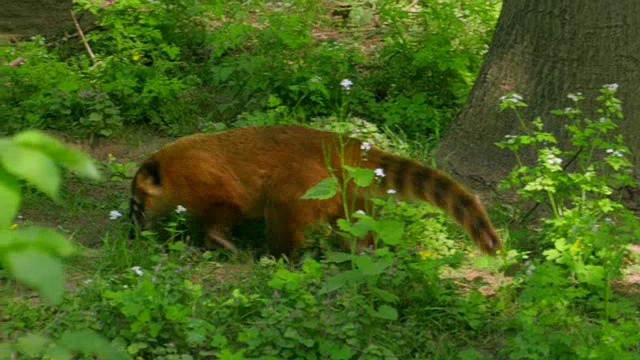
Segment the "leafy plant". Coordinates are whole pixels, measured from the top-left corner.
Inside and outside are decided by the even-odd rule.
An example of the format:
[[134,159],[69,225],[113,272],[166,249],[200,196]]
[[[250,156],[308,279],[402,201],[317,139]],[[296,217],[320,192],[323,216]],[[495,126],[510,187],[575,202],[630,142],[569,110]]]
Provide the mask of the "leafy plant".
[[[10,275],[18,281],[35,289],[52,305],[60,304],[63,298],[65,283],[62,259],[72,254],[74,248],[68,239],[54,230],[35,226],[22,229],[11,225],[17,215],[21,200],[21,181],[26,181],[55,200],[58,200],[61,177],[57,165],[61,165],[81,176],[98,179],[99,175],[91,159],[81,152],[66,147],[56,140],[38,131],[21,132],[12,138],[0,138],[0,199],[4,207],[0,220],[0,264],[8,269]],[[114,348],[103,338],[91,330],[65,332],[55,341],[37,334],[30,334],[16,339],[14,343],[0,344],[3,355],[19,352],[29,356],[40,355],[62,359],[71,359],[74,353],[99,356],[106,359],[127,359],[128,357]]]
[[[587,331],[606,332],[611,330],[584,328],[582,315],[576,315],[576,308],[596,313],[602,324],[615,319],[622,321],[631,313],[627,303],[613,294],[611,282],[621,277],[621,270],[628,252],[628,244],[640,234],[640,225],[636,217],[616,199],[616,191],[625,186],[637,186],[631,175],[632,164],[628,159],[629,150],[623,143],[622,135],[613,135],[617,120],[623,119],[619,101],[616,97],[617,84],[603,86],[597,99],[602,104],[597,112],[601,118],[594,120],[583,117],[579,105],[583,98],[581,93],[568,95],[574,106],[551,112],[569,119],[570,149],[564,150],[558,149],[556,138],[550,133],[544,131],[542,120],[538,117],[529,124],[519,115],[518,108],[526,106],[518,94],[508,94],[501,99],[501,109],[514,111],[523,131],[523,135],[509,135],[497,146],[514,151],[518,164],[503,183],[505,187],[513,186],[524,198],[534,200],[548,207],[553,217],[543,219],[545,248],[542,259],[535,261],[527,271],[531,277],[526,283],[520,299],[524,307],[515,319],[521,332],[509,340],[514,358],[540,358],[578,356],[585,357],[598,352],[597,347],[587,346],[576,349],[576,338],[565,332],[559,333],[553,342],[541,341],[543,334],[555,328],[575,328],[581,338],[585,336]],[[526,166],[519,155],[523,147],[532,147],[538,154],[536,166]],[[616,345],[620,355],[633,348],[630,342],[619,340]],[[569,171],[572,162],[576,170]]]

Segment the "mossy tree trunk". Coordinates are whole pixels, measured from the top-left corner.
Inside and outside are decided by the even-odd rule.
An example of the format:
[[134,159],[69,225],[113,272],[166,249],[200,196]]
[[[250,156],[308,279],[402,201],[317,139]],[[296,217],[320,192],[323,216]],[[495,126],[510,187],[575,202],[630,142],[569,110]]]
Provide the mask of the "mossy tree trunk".
[[563,0],[505,0],[492,43],[476,83],[463,109],[446,134],[438,150],[438,164],[479,190],[491,188],[516,165],[512,152],[499,149],[494,145],[508,134],[521,134],[520,128],[512,111],[499,113],[499,98],[506,93],[513,91],[523,96],[529,107],[522,112],[527,120],[541,115],[547,129],[561,139],[566,138],[565,121],[548,113],[553,109],[561,109],[574,105],[567,97],[568,93],[582,92],[586,97],[583,109],[590,118],[597,118],[593,112],[596,108],[595,98],[601,85],[617,83],[625,117],[619,125],[626,142],[634,152],[633,161],[638,167],[640,155],[640,0],[593,0],[585,1]]

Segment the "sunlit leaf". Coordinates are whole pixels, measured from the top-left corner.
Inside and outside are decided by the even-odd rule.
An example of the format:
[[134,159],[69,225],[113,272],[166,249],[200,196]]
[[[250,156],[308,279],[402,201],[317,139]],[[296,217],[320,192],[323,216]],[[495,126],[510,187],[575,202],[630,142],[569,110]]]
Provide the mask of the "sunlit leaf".
[[45,254],[37,250],[29,250],[11,251],[6,255],[7,263],[7,267],[16,279],[34,288],[53,305],[59,304],[62,300],[64,289],[64,276],[63,267],[61,261],[51,256]]
[[380,238],[385,244],[392,245],[397,245],[400,241],[404,233],[404,223],[400,221],[389,219],[381,219],[373,226],[380,237]]
[[20,184],[18,179],[5,171],[1,166],[0,168],[0,207],[2,208],[0,212],[0,229],[7,229],[12,223],[18,212],[21,199],[20,188]]
[[125,353],[123,349],[117,349],[105,338],[95,332],[88,330],[82,330],[78,331],[68,332],[62,335],[58,342],[61,345],[69,349],[83,354],[89,356],[95,356],[105,360],[130,360],[131,358]]
[[397,320],[398,318],[398,313],[396,309],[395,308],[385,304],[380,306],[375,314],[375,316],[383,319],[390,320]]
[[13,142],[22,146],[39,150],[51,157],[54,161],[81,176],[93,179],[99,179],[100,177],[98,170],[90,157],[86,154],[79,150],[68,147],[56,139],[40,131],[33,130],[20,133],[14,136]]
[[322,180],[316,185],[307,191],[300,199],[311,199],[322,200],[329,199],[336,195],[338,187],[337,188],[338,183],[336,178],[330,177],[332,178],[326,178]]
[[365,168],[354,167],[346,166],[345,164],[344,168],[348,171],[350,177],[353,179],[357,186],[362,187],[368,187],[372,182],[375,176],[375,174],[373,170]]
[[8,172],[30,183],[53,199],[57,199],[61,181],[59,170],[51,158],[41,151],[31,148],[13,144],[9,145],[0,146],[0,160]]
[[26,228],[20,228],[4,233],[7,234],[0,239],[0,249],[4,249],[19,250],[36,248],[42,252],[62,257],[71,255],[74,250],[72,243],[63,235],[53,229],[33,226]]
[[28,334],[16,340],[16,348],[21,352],[28,356],[34,356],[42,353],[45,348],[51,343],[50,339],[44,336],[37,334]]

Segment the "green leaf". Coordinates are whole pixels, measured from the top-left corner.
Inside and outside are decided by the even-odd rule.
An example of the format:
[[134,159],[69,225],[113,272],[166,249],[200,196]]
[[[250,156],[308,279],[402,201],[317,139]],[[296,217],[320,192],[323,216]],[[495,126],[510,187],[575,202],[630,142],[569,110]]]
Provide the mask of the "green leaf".
[[8,172],[27,181],[52,198],[52,199],[57,200],[61,180],[58,168],[52,160],[45,154],[41,151],[13,144],[0,146],[0,160]]
[[61,261],[53,257],[36,250],[22,250],[20,251],[11,251],[6,255],[7,265],[10,271],[16,279],[36,289],[43,297],[47,298],[50,304],[55,305],[59,304],[62,300],[64,292],[64,276],[63,267]]
[[583,266],[577,266],[576,270],[576,274],[580,280],[588,284],[600,287],[604,287],[605,271],[604,267],[597,265],[585,265]]
[[395,308],[385,304],[383,305],[382,305],[378,308],[377,312],[374,313],[376,317],[388,320],[397,320],[398,316],[397,310]]
[[87,330],[81,330],[79,331],[74,331],[63,334],[58,343],[68,349],[79,352],[87,356],[95,356],[105,360],[130,360],[131,358],[125,353],[123,349],[118,349],[108,342],[107,339],[98,334],[93,331]]
[[21,352],[28,356],[35,356],[42,353],[47,346],[51,343],[50,339],[44,336],[37,334],[27,334],[17,340],[16,344],[16,348]]
[[12,343],[11,343],[4,341],[0,343],[0,359],[9,359],[11,358],[11,354],[15,352],[16,351]]
[[44,353],[44,358],[48,359],[57,360],[73,360],[74,356],[72,352],[67,349],[56,344],[54,346],[48,347]]
[[374,230],[379,234],[380,238],[385,244],[392,245],[397,245],[400,241],[404,233],[404,223],[400,221],[389,219],[381,219],[374,224]]
[[0,212],[0,229],[3,230],[9,228],[12,224],[13,219],[15,218],[18,212],[21,200],[20,184],[18,179],[5,171],[1,166],[0,168],[0,202],[2,209]]
[[347,345],[343,345],[341,346],[335,347],[331,349],[330,354],[330,359],[333,360],[346,360],[351,359],[354,355],[352,350]]
[[71,255],[74,251],[73,244],[63,235],[53,229],[33,226],[33,227],[23,228],[6,232],[4,237],[0,237],[0,253],[7,251],[23,250],[36,248],[42,252],[62,257]]
[[340,252],[336,253],[330,253],[327,258],[327,262],[337,263],[341,263],[346,262],[351,260],[351,254],[349,253]]
[[356,263],[357,267],[361,270],[362,274],[368,276],[373,276],[382,274],[392,264],[393,260],[391,257],[385,258],[375,259],[368,255],[361,255],[356,259]]
[[300,199],[310,199],[323,200],[331,198],[337,194],[338,187],[338,183],[336,178],[332,177],[330,178],[326,178],[322,180],[316,185],[307,191]]
[[362,275],[361,271],[355,270],[349,270],[338,274],[327,279],[323,288],[318,292],[321,294],[334,291],[348,284],[352,284],[353,285],[361,283],[365,279]]
[[343,168],[347,170],[351,179],[352,178],[358,187],[368,187],[372,182],[375,176],[375,174],[373,170],[365,168],[361,168],[357,167],[356,168],[344,165]]
[[372,286],[371,290],[374,295],[383,301],[392,303],[398,301],[399,297],[392,293],[386,290],[380,289]]
[[81,176],[93,179],[99,179],[100,175],[97,168],[91,158],[91,157],[81,151],[68,147],[63,144],[56,139],[45,134],[39,131],[25,131],[14,136],[13,142],[23,146],[39,150],[47,154],[54,160],[71,171]]

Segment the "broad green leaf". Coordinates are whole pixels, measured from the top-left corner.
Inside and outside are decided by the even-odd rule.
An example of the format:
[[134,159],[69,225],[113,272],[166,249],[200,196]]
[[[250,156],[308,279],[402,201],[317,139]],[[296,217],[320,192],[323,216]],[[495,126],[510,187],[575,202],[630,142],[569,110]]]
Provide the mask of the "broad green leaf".
[[399,297],[392,293],[386,290],[381,289],[374,287],[372,287],[371,291],[375,296],[384,301],[392,303],[398,301]]
[[588,284],[600,287],[604,285],[605,273],[604,267],[596,265],[585,265],[577,267],[576,272],[577,275],[580,280]]
[[88,330],[82,330],[78,331],[68,332],[62,335],[58,342],[61,345],[71,350],[76,351],[88,356],[95,356],[105,360],[130,360],[131,358],[125,353],[123,349],[117,349],[105,338],[95,332]]
[[397,320],[398,316],[397,310],[395,308],[385,304],[380,306],[375,314],[375,316],[383,319],[390,320]]
[[73,244],[63,235],[53,229],[33,226],[35,227],[21,228],[5,232],[6,236],[0,238],[0,250],[7,251],[6,249],[13,250],[36,249],[49,254],[59,256],[70,256],[74,251]]
[[404,223],[396,220],[388,219],[381,219],[374,224],[374,228],[384,243],[390,245],[397,245],[400,241],[404,233]]
[[346,166],[342,167],[347,170],[351,179],[352,178],[358,187],[368,187],[372,182],[375,176],[375,174],[373,170],[365,168],[354,167]]
[[337,222],[338,228],[356,237],[360,238],[364,238],[367,234],[374,226],[375,221],[369,217],[361,217],[357,222],[351,223],[344,219],[339,219]]
[[351,254],[349,253],[340,252],[336,253],[330,253],[327,259],[328,262],[337,263],[341,263],[352,260],[351,259]]
[[7,265],[10,271],[17,280],[26,284],[37,290],[43,297],[47,298],[50,304],[55,305],[59,304],[62,300],[64,289],[64,276],[63,267],[61,261],[53,257],[36,250],[23,250],[19,251],[11,251],[6,255]]
[[338,183],[336,178],[330,177],[332,178],[326,178],[322,180],[316,185],[307,191],[300,199],[311,199],[322,200],[329,199],[336,195],[338,190]]
[[9,359],[11,358],[11,354],[15,352],[16,351],[12,343],[11,343],[7,341],[2,341],[4,342],[0,342],[0,359]]
[[42,132],[33,130],[20,133],[14,136],[13,142],[22,146],[42,151],[58,163],[77,174],[81,176],[93,179],[99,179],[100,175],[91,157],[79,150],[68,147],[54,138],[49,136]]
[[327,279],[323,288],[318,292],[321,294],[334,291],[350,283],[352,285],[361,283],[364,279],[361,272],[357,270],[349,270],[338,274]]
[[375,224],[375,220],[370,217],[365,217],[367,218],[362,218],[357,221],[352,225],[351,229],[351,233],[359,238],[363,238],[374,228]]
[[330,359],[333,360],[346,360],[351,359],[354,355],[351,349],[347,345],[343,345],[341,346],[332,348],[330,352]]
[[14,144],[0,147],[0,160],[8,172],[27,181],[52,198],[57,201],[61,180],[59,170],[51,158],[41,151],[27,147]]
[[48,347],[44,353],[46,359],[57,360],[73,360],[74,356],[72,352],[65,348],[56,344],[54,346]]
[[28,334],[18,339],[16,343],[16,348],[21,352],[29,356],[35,356],[42,353],[45,348],[51,343],[50,339],[42,335],[31,333],[33,334]]
[[0,168],[0,205],[1,209],[0,214],[0,229],[5,229],[9,228],[17,214],[19,209],[21,199],[20,184],[18,179],[5,171],[1,166]]
[[363,275],[372,276],[379,275],[383,273],[393,262],[393,258],[390,257],[386,258],[373,258],[368,255],[360,255],[356,260],[356,265]]

